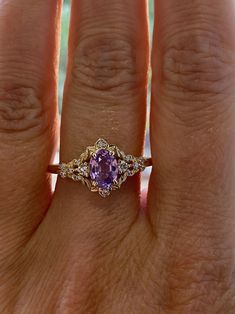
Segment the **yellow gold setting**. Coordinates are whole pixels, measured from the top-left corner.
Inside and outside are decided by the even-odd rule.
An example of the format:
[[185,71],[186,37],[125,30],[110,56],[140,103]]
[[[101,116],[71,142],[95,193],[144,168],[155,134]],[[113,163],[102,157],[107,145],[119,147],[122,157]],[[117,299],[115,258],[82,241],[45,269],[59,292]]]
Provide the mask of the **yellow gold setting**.
[[[105,139],[99,138],[93,146],[88,146],[78,159],[74,159],[67,163],[61,163],[58,165],[51,165],[48,169],[49,172],[58,174],[62,179],[68,178],[76,182],[80,181],[82,184],[86,185],[91,192],[98,192],[103,197],[110,195],[111,191],[119,189],[129,176],[133,176],[137,173],[143,171],[147,167],[152,165],[151,158],[140,157],[136,157],[132,155],[127,155],[116,146],[117,145],[109,144]],[[107,164],[110,171],[107,177],[111,181],[105,186],[100,184],[100,181],[94,179],[93,169],[97,169],[97,164],[99,167],[99,162],[102,163],[100,168],[107,169]],[[94,161],[100,152],[104,152],[108,157],[106,164],[101,159],[98,162]],[[100,173],[97,171],[97,177],[103,178],[105,174]],[[92,161],[96,163],[95,166],[92,166]],[[112,163],[109,163],[111,159]]]

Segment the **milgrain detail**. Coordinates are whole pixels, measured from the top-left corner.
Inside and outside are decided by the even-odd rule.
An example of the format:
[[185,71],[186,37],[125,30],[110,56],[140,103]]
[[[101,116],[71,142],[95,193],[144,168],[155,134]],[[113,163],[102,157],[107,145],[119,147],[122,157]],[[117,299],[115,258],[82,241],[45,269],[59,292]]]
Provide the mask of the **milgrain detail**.
[[33,137],[37,136],[41,134],[45,131],[48,126],[49,122],[49,118],[42,100],[37,95],[34,89],[26,87],[13,88],[7,89],[0,88],[0,132],[1,136],[10,134],[12,135],[16,133],[22,132],[26,134],[26,137]]

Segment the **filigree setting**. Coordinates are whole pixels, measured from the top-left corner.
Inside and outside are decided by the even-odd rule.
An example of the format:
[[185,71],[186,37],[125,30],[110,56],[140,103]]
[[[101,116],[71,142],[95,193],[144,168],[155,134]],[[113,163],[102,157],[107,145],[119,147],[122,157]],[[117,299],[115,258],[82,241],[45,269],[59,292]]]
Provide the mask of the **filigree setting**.
[[121,185],[125,182],[128,176],[132,176],[146,168],[146,164],[147,158],[143,157],[136,157],[132,155],[127,155],[116,146],[117,145],[109,144],[105,139],[99,138],[93,146],[88,146],[78,159],[75,159],[68,163],[61,163],[59,166],[59,175],[63,178],[68,178],[75,181],[79,181],[88,187],[89,190],[93,192],[98,192],[103,197],[107,197],[114,190],[120,189]]

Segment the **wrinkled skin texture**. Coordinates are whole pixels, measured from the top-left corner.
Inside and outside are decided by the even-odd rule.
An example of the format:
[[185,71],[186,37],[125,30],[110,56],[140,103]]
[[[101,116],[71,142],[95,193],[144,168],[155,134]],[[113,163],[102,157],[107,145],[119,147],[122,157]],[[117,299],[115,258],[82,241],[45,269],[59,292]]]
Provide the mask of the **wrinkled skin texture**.
[[[0,0],[0,265],[0,314],[30,314],[59,313],[136,314],[235,314],[235,273],[234,269],[235,207],[235,10],[233,0],[156,0],[155,19],[152,54],[151,142],[153,166],[148,192],[140,196],[139,177],[133,177],[109,198],[102,199],[77,183],[59,178],[54,195],[51,191],[50,176],[46,170],[53,157],[59,133],[56,98],[59,26],[61,5],[57,0]],[[77,157],[87,145],[92,145],[99,136],[117,145],[127,153],[142,155],[145,126],[147,82],[149,63],[149,47],[146,3],[142,0],[73,0],[69,44],[69,59],[64,95],[60,142],[61,160],[67,162]]]

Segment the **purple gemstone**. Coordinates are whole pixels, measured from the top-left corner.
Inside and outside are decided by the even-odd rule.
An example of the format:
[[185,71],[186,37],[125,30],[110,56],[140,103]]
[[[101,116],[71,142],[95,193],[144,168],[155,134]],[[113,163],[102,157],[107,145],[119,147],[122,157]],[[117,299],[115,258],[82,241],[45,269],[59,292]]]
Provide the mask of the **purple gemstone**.
[[90,175],[91,179],[95,181],[97,184],[99,188],[105,189],[109,189],[111,186],[114,180],[117,179],[118,173],[118,166],[117,159],[113,156],[111,155],[109,151],[104,149],[99,149],[101,150],[98,150],[95,157],[91,157],[90,162]]

